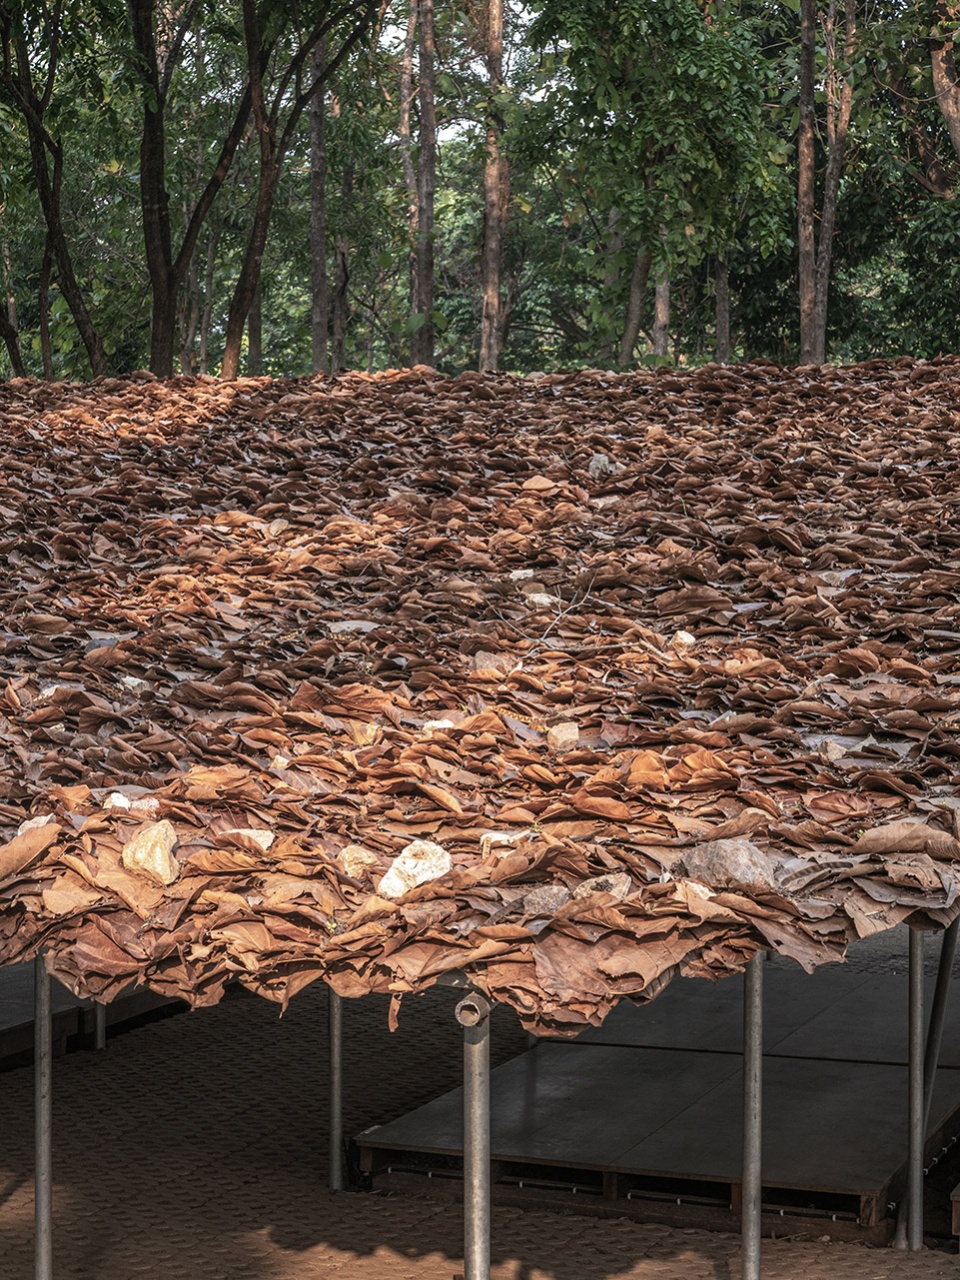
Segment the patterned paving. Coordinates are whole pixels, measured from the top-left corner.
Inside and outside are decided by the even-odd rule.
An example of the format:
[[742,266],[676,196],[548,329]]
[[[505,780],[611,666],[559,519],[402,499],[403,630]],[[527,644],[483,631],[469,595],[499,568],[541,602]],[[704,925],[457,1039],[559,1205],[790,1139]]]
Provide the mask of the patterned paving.
[[[326,1042],[323,992],[311,988],[279,1019],[276,1008],[254,997],[232,999],[212,1010],[159,1021],[111,1039],[107,1054],[77,1053],[56,1061],[56,1280],[320,1280],[449,1280],[462,1270],[460,1217],[456,1205],[424,1198],[331,1194],[326,1191]],[[494,1212],[494,1280],[737,1280],[739,1269],[737,1236],[502,1207]],[[459,1033],[449,1013],[453,993],[440,991],[404,1003],[397,1035],[387,1033],[385,1003],[374,997],[345,1006],[347,1133],[396,1115],[455,1083],[459,1072]],[[32,1071],[19,1068],[0,1077],[0,1280],[26,1280],[32,1273]],[[765,1241],[764,1280],[931,1280],[956,1273],[957,1258],[932,1250],[915,1257],[822,1241]],[[525,1041],[511,1015],[498,1012],[494,1033],[495,1062],[519,1051]]]

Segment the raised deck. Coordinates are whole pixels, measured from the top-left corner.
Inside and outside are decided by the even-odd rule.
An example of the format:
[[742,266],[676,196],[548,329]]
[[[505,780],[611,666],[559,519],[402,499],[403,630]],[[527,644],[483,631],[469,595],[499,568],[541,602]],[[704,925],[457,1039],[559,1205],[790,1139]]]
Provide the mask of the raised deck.
[[[739,1207],[741,1120],[740,1032],[742,983],[735,979],[721,983],[677,982],[650,1007],[620,1006],[602,1026],[572,1043],[543,1042],[492,1073],[492,1152],[498,1185],[534,1191],[563,1188],[610,1202],[644,1199],[733,1211]],[[906,979],[900,976],[871,976],[831,967],[810,975],[773,964],[767,968],[764,1100],[764,1202],[767,1213],[836,1218],[867,1228],[878,1226],[901,1189],[907,1148]],[[393,1122],[359,1135],[361,1167],[376,1180],[401,1171],[456,1176],[462,1152],[461,1094],[458,1089]],[[950,1010],[931,1118],[930,1151],[960,1134],[960,1010]]]

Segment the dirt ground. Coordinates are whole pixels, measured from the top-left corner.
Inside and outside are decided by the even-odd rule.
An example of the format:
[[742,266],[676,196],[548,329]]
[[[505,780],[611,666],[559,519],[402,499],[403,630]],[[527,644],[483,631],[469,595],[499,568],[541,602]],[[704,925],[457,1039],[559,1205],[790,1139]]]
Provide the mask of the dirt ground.
[[[282,1020],[274,1006],[252,996],[229,999],[215,1009],[155,1021],[111,1038],[107,1053],[72,1052],[55,1063],[55,1255],[57,1280],[180,1280],[450,1280],[462,1270],[460,1212],[455,1205],[425,1198],[327,1192],[326,1188],[326,1043],[324,994],[317,985],[296,999]],[[577,1215],[502,1208],[493,1213],[493,1280],[733,1280],[740,1275],[737,1236]],[[461,1051],[449,990],[405,1002],[397,1034],[387,1032],[385,1003],[374,996],[345,1006],[346,1133],[394,1116],[457,1082]],[[32,1071],[24,1067],[0,1076],[0,1279],[25,1280],[32,1274]],[[771,1280],[902,1280],[956,1275],[957,1258],[937,1249],[911,1255],[822,1240],[765,1240],[763,1275]],[[523,1049],[524,1039],[512,1015],[498,1010],[494,1032],[496,1061]],[[854,957],[854,963],[893,969],[902,964],[902,945],[892,938]]]

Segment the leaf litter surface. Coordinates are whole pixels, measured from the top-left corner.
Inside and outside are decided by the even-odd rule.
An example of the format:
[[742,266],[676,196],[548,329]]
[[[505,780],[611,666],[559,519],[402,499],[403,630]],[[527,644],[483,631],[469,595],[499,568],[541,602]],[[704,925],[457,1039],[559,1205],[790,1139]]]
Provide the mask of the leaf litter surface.
[[132,979],[202,1006],[235,981],[282,1002],[319,977],[345,996],[388,990],[399,1000],[457,970],[541,1034],[574,1034],[623,999],[649,1000],[676,974],[717,978],[741,969],[760,948],[774,948],[809,968],[841,957],[848,942],[911,919],[944,927],[959,912],[960,644],[960,359],[785,370],[763,363],[690,372],[442,378],[428,371],[297,381],[132,378],[71,385],[15,380],[0,386],[0,510],[5,567],[0,648],[0,964],[47,952],[50,968],[74,990],[109,1001]]

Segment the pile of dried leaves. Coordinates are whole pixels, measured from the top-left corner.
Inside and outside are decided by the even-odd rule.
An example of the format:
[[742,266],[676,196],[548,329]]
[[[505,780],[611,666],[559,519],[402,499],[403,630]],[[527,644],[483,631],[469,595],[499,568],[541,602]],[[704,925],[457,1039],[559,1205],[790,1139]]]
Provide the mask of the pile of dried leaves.
[[111,999],[131,978],[203,1005],[234,979],[281,1001],[320,976],[344,994],[418,991],[455,969],[542,1031],[565,1034],[599,1021],[620,997],[650,998],[676,973],[721,976],[770,946],[810,967],[841,955],[847,942],[917,915],[942,926],[959,911],[960,849],[956,828],[960,701],[960,360],[787,371],[762,363],[681,373],[441,379],[429,371],[309,381],[105,380],[82,386],[15,381],[0,386],[0,509],[4,557],[0,745],[0,964],[27,958],[43,945],[58,976],[79,991]]

